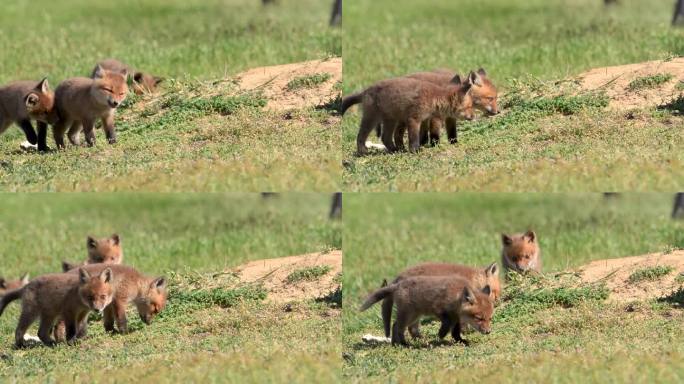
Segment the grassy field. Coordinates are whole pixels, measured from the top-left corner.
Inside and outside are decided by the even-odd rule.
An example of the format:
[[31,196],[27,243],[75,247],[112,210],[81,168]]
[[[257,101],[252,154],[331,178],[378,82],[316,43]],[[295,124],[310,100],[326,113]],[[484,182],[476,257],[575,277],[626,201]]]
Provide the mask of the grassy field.
[[[0,83],[21,79],[38,79],[47,75],[53,88],[65,78],[88,75],[97,60],[113,56],[143,70],[167,79],[161,93],[154,97],[130,99],[118,119],[119,142],[114,146],[107,145],[99,129],[96,148],[73,148],[45,155],[22,153],[18,148],[24,134],[12,127],[0,139],[0,190],[9,191],[85,190],[90,191],[143,190],[148,191],[258,191],[268,190],[329,191],[338,190],[341,173],[340,135],[329,126],[335,121],[326,111],[300,110],[285,118],[282,113],[263,111],[266,100],[259,93],[242,95],[221,80],[249,68],[341,56],[341,32],[327,25],[331,3],[313,0],[282,1],[277,5],[264,8],[258,0],[160,0],[104,2],[95,3],[85,0],[51,1],[13,2],[4,6],[0,21],[7,32],[0,35],[0,50],[13,53],[0,58]],[[162,120],[156,111],[172,109],[174,113]],[[184,108],[178,95],[195,100]],[[145,104],[145,114],[135,110],[134,104]],[[231,107],[206,108],[207,104]],[[55,147],[50,134],[48,144]]]
[[[446,0],[415,2],[403,1],[358,1],[345,3],[345,26],[343,35],[345,94],[362,89],[380,79],[440,67],[454,68],[461,72],[484,67],[503,93],[513,94],[522,89],[543,91],[534,95],[543,97],[560,90],[556,81],[596,67],[640,62],[684,55],[684,30],[669,27],[672,2],[624,1],[618,6],[605,8],[602,1],[588,0],[568,1],[544,1],[468,0],[457,3]],[[582,106],[569,114],[552,111],[533,115],[519,104],[531,100],[503,97],[500,103],[508,113],[496,118],[462,124],[459,144],[426,149],[417,155],[404,153],[357,158],[355,153],[360,114],[355,111],[343,120],[343,183],[347,191],[440,191],[469,190],[505,191],[595,191],[616,190],[665,191],[681,188],[684,121],[680,111],[640,111],[638,120],[628,119],[624,113],[609,112],[599,106]]]
[[[473,265],[484,265],[500,259],[500,233],[535,229],[541,246],[545,272],[558,271],[584,264],[591,260],[636,255],[684,247],[684,222],[670,220],[672,194],[630,194],[607,200],[598,194],[463,194],[373,194],[345,196],[344,237],[345,255],[343,331],[344,377],[351,382],[434,382],[442,380],[464,382],[483,380],[487,382],[676,382],[684,379],[682,310],[667,304],[648,302],[637,303],[626,310],[624,306],[603,301],[604,294],[600,287],[547,291],[541,298],[525,294],[528,281],[512,283],[505,287],[503,303],[496,309],[491,335],[468,334],[471,347],[435,342],[438,324],[433,322],[425,326],[425,339],[411,342],[411,348],[394,348],[388,345],[372,346],[361,344],[362,334],[382,335],[382,325],[378,305],[361,314],[358,309],[366,294],[408,266],[423,261],[450,261]],[[547,274],[548,281],[555,282],[553,274]]]
[[[11,304],[0,320],[0,382],[122,382],[132,380],[153,380],[159,382],[281,382],[323,380],[337,382],[340,376],[339,310],[324,303],[296,302],[288,313],[279,306],[262,302],[265,292],[258,287],[246,287],[232,291],[225,289],[186,289],[187,284],[212,285],[211,274],[252,260],[301,254],[341,247],[341,225],[327,219],[330,197],[326,194],[287,194],[266,201],[256,194],[39,194],[3,196],[0,252],[3,262],[2,275],[11,278],[27,271],[33,276],[58,270],[62,259],[85,260],[85,235],[104,236],[116,231],[121,235],[125,262],[151,275],[163,274],[170,278],[171,294],[167,308],[150,326],[144,326],[133,309],[128,312],[132,333],[124,336],[106,335],[100,323],[91,324],[89,337],[74,347],[61,345],[53,349],[39,347],[21,351],[12,348],[19,305]],[[35,335],[36,325],[28,332]]]

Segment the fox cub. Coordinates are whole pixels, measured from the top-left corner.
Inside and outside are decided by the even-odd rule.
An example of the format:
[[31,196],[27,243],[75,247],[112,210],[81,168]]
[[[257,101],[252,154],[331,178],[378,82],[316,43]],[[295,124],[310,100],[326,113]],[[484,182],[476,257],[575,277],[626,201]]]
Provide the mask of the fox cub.
[[91,236],[87,236],[87,244],[88,258],[85,262],[79,263],[73,263],[65,261],[62,262],[62,267],[63,273],[84,265],[100,263],[109,264],[121,264],[123,260],[123,252],[120,237],[118,234],[113,234],[111,237],[107,238],[96,239]]
[[[49,88],[47,77],[38,82],[30,81],[17,81],[0,87],[0,135],[13,123],[16,123],[23,131],[28,142],[34,145],[38,144],[38,149],[45,152],[48,148],[46,142],[47,124],[54,124],[57,120],[57,115],[54,109],[54,94]],[[37,120],[38,136],[32,125],[31,120]]]
[[128,93],[127,79],[128,73],[125,69],[117,72],[105,70],[98,65],[93,74],[93,78],[71,78],[60,83],[55,92],[55,98],[56,108],[59,115],[59,121],[53,125],[53,132],[57,148],[64,148],[64,135],[67,130],[70,142],[74,145],[80,145],[79,133],[83,129],[88,146],[95,145],[95,136],[94,129],[96,120],[101,118],[107,139],[110,144],[116,143],[116,137],[114,119],[116,108],[122,104]]
[[29,276],[28,273],[23,275],[20,279],[16,280],[7,280],[0,276],[0,296],[5,294],[6,292],[18,289],[28,284],[29,280]]
[[[393,283],[397,283],[406,278],[416,276],[455,276],[460,277],[472,284],[475,289],[483,289],[488,285],[490,289],[490,296],[495,303],[501,295],[501,288],[497,264],[493,263],[484,268],[480,269],[452,263],[435,263],[429,262],[416,265],[407,269],[400,273],[398,277],[394,279]],[[390,337],[391,319],[393,305],[392,296],[387,296],[382,303],[382,316],[385,334],[385,337]],[[413,338],[420,338],[419,322],[409,325],[409,332]],[[385,281],[382,285],[387,285]]]
[[159,85],[164,79],[160,77],[154,76],[134,69],[118,60],[110,58],[100,61],[92,71],[91,78],[95,78],[97,74],[98,66],[103,69],[112,72],[122,72],[126,71],[132,78],[132,88],[135,94],[140,95],[147,93],[153,93],[157,91]]
[[432,315],[440,319],[442,323],[438,333],[439,338],[443,338],[450,332],[455,341],[468,344],[461,336],[461,329],[465,326],[470,326],[482,333],[487,334],[491,333],[491,323],[494,307],[490,287],[486,286],[481,290],[477,290],[465,279],[453,275],[451,276],[414,276],[403,279],[386,287],[381,288],[370,294],[359,310],[363,311],[379,301],[391,296],[393,302],[397,309],[397,317],[392,330],[392,344],[406,345],[405,332],[408,327],[418,322],[421,316]]
[[92,311],[102,312],[112,301],[114,291],[111,283],[113,276],[111,269],[105,268],[93,276],[85,269],[78,269],[75,274],[50,274],[37,277],[20,289],[8,292],[0,301],[0,316],[8,303],[18,299],[22,299],[22,310],[15,333],[15,345],[20,348],[24,346],[24,336],[28,328],[36,319],[40,318],[38,336],[45,345],[50,346],[56,344],[52,338],[53,328],[58,318],[65,320],[67,341],[72,342],[77,336],[77,331],[85,321],[88,313]]
[[542,264],[540,248],[534,231],[529,231],[522,234],[516,234],[512,235],[502,234],[502,263],[506,272],[510,270],[515,272],[522,273],[530,271],[541,273],[542,269]]

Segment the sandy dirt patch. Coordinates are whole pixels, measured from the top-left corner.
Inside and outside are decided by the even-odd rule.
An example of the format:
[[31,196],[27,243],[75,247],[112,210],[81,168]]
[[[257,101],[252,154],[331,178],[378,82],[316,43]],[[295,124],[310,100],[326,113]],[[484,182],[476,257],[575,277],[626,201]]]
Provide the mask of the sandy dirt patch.
[[[679,83],[684,82],[684,58],[676,58],[665,61],[652,61],[641,63],[607,67],[595,68],[578,75],[581,89],[587,91],[604,91],[610,99],[609,108],[616,110],[628,110],[663,105],[684,94],[681,88],[677,89]],[[633,90],[629,90],[629,84],[636,79],[659,74],[672,74],[672,79],[653,88]]]
[[[333,100],[341,93],[335,86],[342,81],[342,58],[332,58],[324,60],[318,60],[281,65],[254,68],[239,74],[235,78],[240,89],[246,91],[258,90],[262,92],[269,101],[265,108],[279,111],[323,105]],[[289,90],[287,85],[293,80],[327,73],[330,77],[323,82],[312,87],[305,87]]]
[[[578,268],[582,283],[603,283],[610,291],[608,301],[625,302],[658,298],[668,295],[683,285],[675,280],[684,271],[684,250],[677,250],[669,253],[654,253],[645,255],[613,259],[597,260]],[[656,266],[669,266],[673,268],[672,272],[655,280],[645,280],[631,283],[628,278],[637,270]]]

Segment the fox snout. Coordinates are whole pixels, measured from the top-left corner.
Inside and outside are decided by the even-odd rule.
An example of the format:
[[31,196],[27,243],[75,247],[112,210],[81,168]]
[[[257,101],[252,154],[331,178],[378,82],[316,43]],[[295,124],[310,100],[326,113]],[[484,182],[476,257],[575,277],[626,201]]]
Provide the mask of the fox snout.
[[140,314],[140,317],[141,321],[147,325],[149,325],[151,324],[152,316],[148,315],[149,314],[142,315],[144,314]]
[[111,108],[117,108],[120,104],[120,102],[111,98],[108,98],[108,103]]

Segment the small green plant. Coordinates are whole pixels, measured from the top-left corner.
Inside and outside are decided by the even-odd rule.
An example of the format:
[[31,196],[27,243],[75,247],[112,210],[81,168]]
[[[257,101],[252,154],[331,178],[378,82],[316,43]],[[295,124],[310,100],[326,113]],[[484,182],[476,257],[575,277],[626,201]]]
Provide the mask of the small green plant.
[[650,267],[637,270],[630,275],[628,279],[629,283],[634,283],[646,280],[646,281],[650,281],[657,280],[662,277],[671,273],[675,269],[670,266],[656,266],[654,267]]
[[679,273],[675,278],[674,282],[680,284],[684,283],[684,273]]
[[631,91],[654,88],[669,81],[673,78],[673,74],[660,73],[662,74],[656,74],[654,75],[641,77],[634,80],[629,83],[627,88]]
[[684,80],[679,80],[675,86],[675,90],[680,91],[684,91]]
[[655,302],[662,303],[667,303],[675,305],[680,306],[684,305],[684,287],[680,287],[680,288],[666,296],[660,298]]
[[301,281],[310,281],[318,279],[320,277],[325,275],[331,271],[331,267],[327,265],[318,266],[308,267],[296,270],[289,274],[285,280],[289,283],[295,283]]
[[288,91],[292,91],[304,88],[312,88],[327,81],[332,77],[330,73],[317,73],[309,75],[294,78],[287,83],[286,87]]

